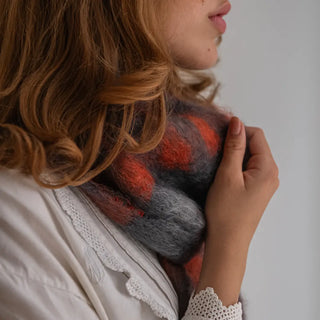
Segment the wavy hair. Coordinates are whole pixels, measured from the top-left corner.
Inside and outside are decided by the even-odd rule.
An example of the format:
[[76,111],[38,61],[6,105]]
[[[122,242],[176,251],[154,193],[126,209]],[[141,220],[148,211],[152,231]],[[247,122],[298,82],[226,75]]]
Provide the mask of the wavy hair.
[[[195,70],[185,70],[175,64],[159,31],[161,12],[165,12],[165,0],[130,0],[126,1],[110,0],[23,0],[1,0],[0,5],[0,166],[4,168],[17,169],[26,174],[31,174],[39,185],[49,188],[57,188],[69,185],[77,186],[86,182],[108,167],[123,149],[135,153],[144,153],[156,147],[164,135],[168,113],[165,96],[169,93],[183,100],[192,101],[204,105],[211,105],[220,85],[213,75]],[[145,118],[139,139],[133,139],[132,128],[140,101],[144,102]],[[102,144],[109,147],[106,155],[98,161]],[[200,95],[204,89],[211,90],[207,97]],[[217,46],[222,41],[219,36]]]

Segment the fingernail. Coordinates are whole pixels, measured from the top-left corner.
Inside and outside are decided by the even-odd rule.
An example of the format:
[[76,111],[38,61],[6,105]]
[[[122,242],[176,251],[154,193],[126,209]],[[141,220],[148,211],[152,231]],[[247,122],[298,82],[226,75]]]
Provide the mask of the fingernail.
[[231,134],[234,135],[239,135],[241,130],[241,123],[240,119],[236,117],[232,124],[231,130]]

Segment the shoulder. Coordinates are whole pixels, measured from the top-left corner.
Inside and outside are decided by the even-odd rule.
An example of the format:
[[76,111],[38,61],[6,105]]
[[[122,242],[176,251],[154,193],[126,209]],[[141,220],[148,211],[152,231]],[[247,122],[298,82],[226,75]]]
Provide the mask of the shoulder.
[[61,210],[55,198],[52,190],[40,187],[31,176],[26,176],[14,170],[0,169],[0,249],[1,253],[0,260],[0,266],[3,270],[2,276],[5,272],[7,276],[16,277],[62,290],[73,292],[79,292],[78,288],[73,284],[71,271],[69,267],[69,260],[73,259],[73,252],[66,242],[66,238],[59,219],[61,215]]
[[[57,207],[54,198],[52,190],[40,187],[31,176],[29,176],[22,174],[16,170],[0,169],[0,195],[1,209],[0,213],[2,219],[14,219],[22,215],[22,217],[39,216],[40,213],[44,214],[53,207]],[[46,210],[43,210],[45,206]]]
[[65,238],[58,220],[59,208],[51,190],[42,188],[36,184],[32,177],[23,175],[14,170],[0,169],[0,306],[0,319],[67,319],[76,318],[97,319],[96,314],[88,301],[79,285],[74,281],[73,271],[70,267],[70,261],[75,260],[71,250],[66,243]]
[[36,184],[32,177],[24,175],[15,170],[0,169],[0,218],[2,222],[0,233],[0,237],[18,237],[27,236],[31,239],[35,237],[42,237],[47,236],[43,231],[55,230],[54,216],[53,212],[59,210],[57,203],[54,198],[52,190],[43,188]]
[[57,215],[61,210],[55,198],[52,190],[44,188],[38,185],[31,176],[27,176],[20,173],[15,170],[0,169],[0,218],[2,222],[0,230],[0,246],[13,245],[10,241],[11,238],[16,243],[21,241],[24,251],[37,247],[42,243],[43,248],[53,246],[54,241],[48,242],[48,238],[56,239],[62,236],[61,232],[57,226]]

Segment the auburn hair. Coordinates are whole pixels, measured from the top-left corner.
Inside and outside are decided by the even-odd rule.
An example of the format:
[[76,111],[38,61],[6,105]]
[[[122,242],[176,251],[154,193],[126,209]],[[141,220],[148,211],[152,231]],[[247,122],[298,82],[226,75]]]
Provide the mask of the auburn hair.
[[[31,174],[39,185],[49,188],[57,188],[69,185],[77,186],[86,182],[107,168],[122,150],[137,153],[148,152],[157,146],[164,135],[168,113],[165,97],[167,92],[180,99],[210,106],[220,86],[212,73],[187,70],[175,64],[170,55],[167,45],[159,31],[159,25],[166,9],[166,0],[49,0],[0,0],[0,168],[17,169],[26,174]],[[145,118],[139,139],[133,139],[132,126],[138,110],[138,102],[143,102],[145,107]],[[108,151],[102,159],[100,151],[102,143],[108,146]],[[201,93],[206,89],[208,93],[206,98]],[[222,41],[219,36],[217,46]]]

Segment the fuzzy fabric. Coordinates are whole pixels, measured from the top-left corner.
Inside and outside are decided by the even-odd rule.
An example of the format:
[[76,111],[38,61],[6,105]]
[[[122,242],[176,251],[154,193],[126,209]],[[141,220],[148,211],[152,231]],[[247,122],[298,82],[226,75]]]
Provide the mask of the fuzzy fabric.
[[[229,123],[232,115],[223,111],[217,107],[205,107],[181,101],[171,96],[166,96],[166,104],[170,111],[165,134],[159,145],[151,151],[143,154],[134,154],[122,151],[110,167],[93,179],[79,187],[97,206],[106,215],[134,238],[157,253],[160,263],[168,275],[177,293],[179,301],[179,318],[181,319],[185,312],[192,292],[198,282],[202,264],[206,231],[206,219],[204,211],[206,196],[222,157],[223,146]],[[134,132],[137,134],[141,128],[141,119],[137,118]],[[250,154],[247,146],[243,164],[243,170]],[[243,298],[241,293],[238,301],[242,302],[243,312],[243,319],[245,319]],[[101,155],[107,152],[102,150]]]

